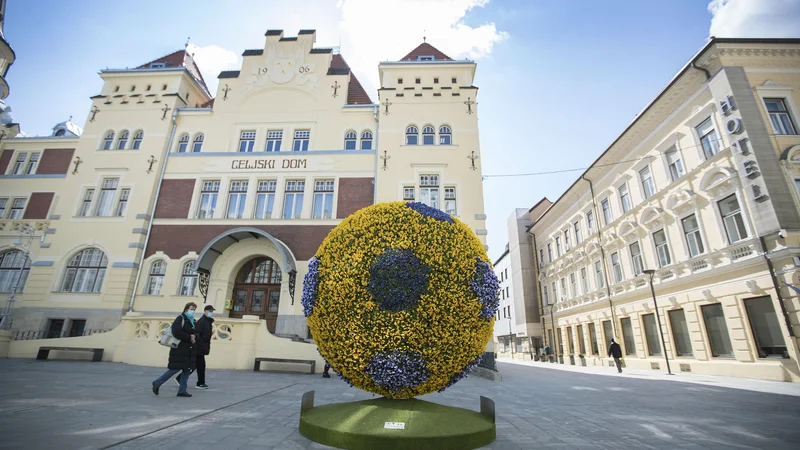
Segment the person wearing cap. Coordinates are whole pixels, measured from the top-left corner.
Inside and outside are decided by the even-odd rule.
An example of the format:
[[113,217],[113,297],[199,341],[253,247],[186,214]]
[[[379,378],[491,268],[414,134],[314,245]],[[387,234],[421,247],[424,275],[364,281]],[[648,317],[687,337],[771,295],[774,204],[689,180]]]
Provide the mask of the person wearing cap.
[[195,366],[197,374],[197,382],[196,387],[202,389],[208,389],[209,387],[205,382],[205,369],[206,367],[205,358],[210,352],[211,339],[214,319],[213,320],[214,307],[210,305],[205,305],[203,316],[198,319],[195,325],[196,349]]

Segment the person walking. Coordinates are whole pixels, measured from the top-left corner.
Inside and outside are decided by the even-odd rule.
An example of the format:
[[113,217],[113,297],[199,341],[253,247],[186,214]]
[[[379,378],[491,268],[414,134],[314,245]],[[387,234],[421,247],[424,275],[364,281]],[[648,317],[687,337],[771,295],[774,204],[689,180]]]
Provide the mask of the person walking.
[[324,368],[322,377],[325,378],[329,378],[331,377],[329,373],[330,368],[331,368],[330,364],[326,361],[324,365]]
[[213,306],[207,305],[204,309],[204,315],[198,320],[196,325],[197,343],[196,365],[197,379],[196,387],[207,390],[209,386],[205,382],[205,371],[206,367],[205,356],[210,354],[211,339],[214,319],[213,314],[215,310]]
[[155,395],[159,395],[159,390],[160,386],[178,372],[182,372],[179,378],[179,384],[178,397],[193,397],[187,391],[187,385],[189,374],[194,370],[197,351],[195,321],[194,315],[197,305],[193,302],[188,302],[184,308],[184,312],[175,319],[171,327],[172,335],[181,341],[177,347],[170,349],[168,366],[168,370],[157,379],[152,382],[152,390]]
[[614,339],[611,339],[611,344],[608,350],[608,354],[613,357],[614,360],[619,373],[622,373],[621,362],[622,353],[620,345],[616,343]]

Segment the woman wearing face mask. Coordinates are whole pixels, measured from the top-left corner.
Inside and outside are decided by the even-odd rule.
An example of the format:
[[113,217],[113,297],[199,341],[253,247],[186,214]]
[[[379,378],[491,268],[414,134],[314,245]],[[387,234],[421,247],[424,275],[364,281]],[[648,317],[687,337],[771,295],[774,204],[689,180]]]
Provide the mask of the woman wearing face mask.
[[196,303],[190,302],[185,305],[183,314],[179,315],[173,323],[171,328],[173,336],[181,341],[177,347],[170,349],[168,366],[168,370],[152,383],[153,394],[158,395],[160,386],[171,377],[180,371],[182,371],[179,381],[179,386],[178,397],[191,397],[192,395],[187,392],[187,384],[189,375],[195,368],[195,362],[197,350],[196,341],[196,334],[194,313],[196,309]]

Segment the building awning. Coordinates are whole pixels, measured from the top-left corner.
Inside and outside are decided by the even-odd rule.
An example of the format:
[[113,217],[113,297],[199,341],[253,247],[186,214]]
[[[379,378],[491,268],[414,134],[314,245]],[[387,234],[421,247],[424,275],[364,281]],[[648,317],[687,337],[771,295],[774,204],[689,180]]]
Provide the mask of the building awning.
[[260,229],[249,227],[241,227],[226,231],[213,239],[206,245],[200,253],[194,267],[197,272],[209,274],[218,257],[228,248],[232,245],[248,239],[268,239],[278,250],[281,257],[280,263],[283,270],[288,273],[296,273],[296,268],[294,256],[285,244],[268,233]]

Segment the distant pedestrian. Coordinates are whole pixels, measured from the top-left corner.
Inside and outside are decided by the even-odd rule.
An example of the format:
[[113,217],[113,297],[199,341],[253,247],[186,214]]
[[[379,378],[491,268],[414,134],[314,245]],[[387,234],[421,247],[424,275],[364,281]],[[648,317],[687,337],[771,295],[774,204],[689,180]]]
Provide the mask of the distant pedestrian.
[[[195,325],[195,333],[197,350],[195,360],[195,364],[197,376],[197,380],[196,387],[202,389],[208,389],[209,387],[205,382],[205,371],[206,367],[205,356],[210,354],[211,337],[213,328],[212,326],[214,321],[213,314],[215,310],[213,306],[207,305],[204,309],[204,314],[197,321]],[[176,380],[180,385],[180,379],[181,375],[176,376]]]
[[323,374],[323,378],[329,378],[331,377],[329,373],[329,371],[331,367],[327,362],[325,362]]
[[619,373],[622,373],[621,362],[622,353],[620,345],[616,343],[614,339],[611,339],[611,344],[608,350],[608,354],[613,357],[614,360]]
[[152,390],[155,395],[158,395],[160,386],[178,372],[182,372],[179,381],[179,388],[177,396],[182,397],[191,397],[192,395],[187,392],[187,385],[189,374],[194,370],[197,350],[196,341],[196,334],[194,313],[196,309],[196,303],[190,302],[184,306],[184,312],[175,319],[171,327],[172,335],[176,338],[180,340],[178,347],[170,349],[168,366],[168,370],[157,379],[152,382]]

